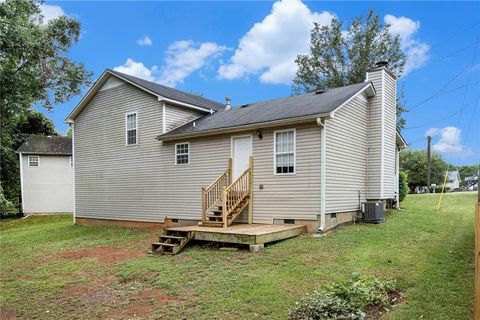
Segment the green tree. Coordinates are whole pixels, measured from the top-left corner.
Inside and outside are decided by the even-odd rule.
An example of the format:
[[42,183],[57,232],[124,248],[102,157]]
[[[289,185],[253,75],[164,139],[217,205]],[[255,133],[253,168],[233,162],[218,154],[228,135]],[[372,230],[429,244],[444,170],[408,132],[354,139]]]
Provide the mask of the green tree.
[[18,171],[18,165],[12,164],[18,161],[14,151],[23,141],[27,134],[54,134],[53,124],[48,128],[44,127],[48,119],[32,110],[32,106],[42,106],[48,109],[52,109],[54,104],[66,102],[72,97],[80,93],[82,88],[90,83],[91,73],[86,70],[83,64],[72,61],[67,55],[69,48],[78,42],[80,35],[80,24],[77,20],[64,16],[44,22],[40,9],[41,1],[29,0],[7,0],[0,3],[0,140],[1,144],[0,155],[0,175],[5,197],[9,201],[18,205],[18,192],[19,188]]
[[[365,78],[366,71],[374,66],[378,61],[389,61],[389,67],[398,78],[402,75],[406,59],[405,55],[401,49],[399,36],[394,36],[390,33],[388,24],[381,24],[379,15],[370,10],[366,18],[358,17],[343,31],[343,22],[337,19],[333,19],[330,25],[322,26],[315,22],[311,32],[310,45],[310,53],[297,55],[296,61],[298,68],[292,87],[294,93],[300,93],[343,86],[363,82]],[[405,124],[405,120],[400,116],[406,110],[401,102],[403,97],[400,90],[397,101],[397,113],[398,117],[397,126],[401,129]]]
[[399,174],[399,201],[402,202],[406,197],[409,191],[408,180],[408,175],[404,171],[400,171]]
[[[427,155],[426,151],[420,150],[405,150],[400,153],[400,170],[405,172],[408,177],[408,186],[412,192],[417,186],[427,186]],[[443,174],[447,168],[447,165],[438,153],[433,152],[432,155],[431,178],[431,182],[438,185],[442,183]]]
[[72,136],[72,128],[70,128],[72,127],[68,128],[66,132],[65,131],[65,136],[70,137]]

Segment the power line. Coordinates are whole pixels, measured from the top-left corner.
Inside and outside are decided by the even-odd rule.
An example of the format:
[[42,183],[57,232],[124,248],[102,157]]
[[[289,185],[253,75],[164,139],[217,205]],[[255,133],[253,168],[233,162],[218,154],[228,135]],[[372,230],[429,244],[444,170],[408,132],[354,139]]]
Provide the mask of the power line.
[[[446,94],[460,89],[470,85],[471,84],[466,84],[449,90],[445,90],[448,86],[464,73],[467,69],[468,70],[471,66],[470,62],[469,64],[453,77],[449,80],[438,90],[435,93],[419,102],[413,105],[413,107],[409,108],[408,111],[411,111],[419,107],[429,101],[433,99]],[[480,82],[478,82],[474,84],[478,84]],[[477,44],[478,46],[478,41]]]
[[430,125],[435,124],[442,121],[447,119],[459,113],[464,108],[471,105],[477,103],[478,105],[478,100],[479,102],[480,98],[477,98],[477,99],[468,103],[461,107],[456,111],[455,112],[444,117],[431,122],[425,123],[426,124],[410,127],[406,127],[401,130],[408,130],[420,128],[425,127]]

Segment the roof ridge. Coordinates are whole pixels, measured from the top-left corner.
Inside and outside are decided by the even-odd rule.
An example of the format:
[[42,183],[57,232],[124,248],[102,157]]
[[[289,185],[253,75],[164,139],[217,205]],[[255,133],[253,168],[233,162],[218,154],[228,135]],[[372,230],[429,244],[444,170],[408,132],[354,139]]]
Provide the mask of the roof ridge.
[[223,106],[223,104],[217,101],[187,92],[171,87],[160,84],[159,83],[147,80],[125,73],[121,72],[109,68],[105,69],[110,72],[121,76],[125,76],[133,78],[137,80],[146,82],[156,86],[158,86],[168,90],[172,90],[182,94],[190,96],[191,98],[204,100],[213,103],[218,104],[218,106]]
[[[269,99],[257,101],[245,103],[233,106],[232,108],[242,107],[246,106],[250,106],[256,104],[275,101],[285,99],[292,98],[290,97],[302,96],[312,94],[318,94],[315,92],[319,91],[317,89],[315,90],[299,94],[293,94],[289,96],[280,97],[276,98]],[[345,86],[329,88],[328,89],[324,89],[325,91],[321,93],[323,94],[327,93],[330,91],[338,89],[346,88],[352,86],[363,84],[367,85],[367,84],[371,82],[372,81],[365,81],[367,82],[362,82],[351,84]]]

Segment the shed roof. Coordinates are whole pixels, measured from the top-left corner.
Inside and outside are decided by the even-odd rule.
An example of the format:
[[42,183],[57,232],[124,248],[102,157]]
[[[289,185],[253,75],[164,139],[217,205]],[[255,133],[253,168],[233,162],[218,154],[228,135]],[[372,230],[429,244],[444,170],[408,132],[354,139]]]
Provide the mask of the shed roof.
[[72,155],[72,141],[71,137],[57,136],[46,136],[32,135],[27,138],[25,142],[17,149],[17,153],[47,154],[52,155]]
[[372,82],[364,82],[347,86],[297,95],[248,104],[234,107],[228,110],[222,110],[195,120],[157,137],[160,140],[166,140],[188,135],[199,134],[219,130],[278,121],[290,119],[292,120],[296,119],[329,115],[352,98],[358,93],[367,88],[371,88],[371,95],[374,93]]

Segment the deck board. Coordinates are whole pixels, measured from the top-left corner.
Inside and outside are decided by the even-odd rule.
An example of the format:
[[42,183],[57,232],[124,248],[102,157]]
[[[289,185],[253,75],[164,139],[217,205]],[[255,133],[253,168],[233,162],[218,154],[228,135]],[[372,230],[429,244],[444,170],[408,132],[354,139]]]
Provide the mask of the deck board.
[[256,224],[235,224],[226,228],[213,227],[193,226],[173,227],[166,230],[173,231],[196,232],[193,239],[199,240],[251,245],[262,244],[294,237],[306,232],[306,226],[302,225],[278,225]]

